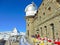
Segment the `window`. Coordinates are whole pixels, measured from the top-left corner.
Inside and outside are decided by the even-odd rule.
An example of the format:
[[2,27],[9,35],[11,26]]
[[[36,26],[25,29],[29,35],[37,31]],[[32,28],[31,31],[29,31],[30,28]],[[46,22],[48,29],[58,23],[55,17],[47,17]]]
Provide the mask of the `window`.
[[40,27],[41,32],[41,36],[43,36],[43,34],[42,27]]
[[39,33],[39,29],[36,30],[37,34]]
[[43,26],[46,28],[47,28],[47,26]]
[[38,31],[40,30],[35,30]]
[[51,11],[51,7],[49,7],[48,10]]
[[36,33],[39,34],[39,32]]
[[54,31],[54,24],[52,22],[50,25],[52,27],[53,33]]
[[54,24],[53,23],[49,24],[53,27],[54,27]]
[[42,14],[45,15],[45,12]]
[[44,7],[44,2],[43,5]]
[[56,0],[59,4],[60,4],[60,0]]
[[46,38],[47,36],[47,26],[44,26],[46,31]]
[[29,27],[29,24],[28,25]]
[[54,23],[51,23],[50,26],[52,27],[53,39],[55,39],[55,35],[53,34],[55,34]]
[[42,26],[40,29],[42,30]]

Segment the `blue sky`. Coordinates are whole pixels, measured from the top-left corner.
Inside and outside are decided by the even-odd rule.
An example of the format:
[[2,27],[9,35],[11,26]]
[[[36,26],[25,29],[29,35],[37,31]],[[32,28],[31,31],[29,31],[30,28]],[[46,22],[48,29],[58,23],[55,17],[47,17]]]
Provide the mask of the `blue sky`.
[[32,2],[34,2],[37,6],[38,7],[39,7],[42,1],[43,0],[0,0],[0,32],[7,31],[12,31],[15,26],[19,31],[24,32],[26,32],[26,25],[25,16],[25,12],[24,11],[26,6]]

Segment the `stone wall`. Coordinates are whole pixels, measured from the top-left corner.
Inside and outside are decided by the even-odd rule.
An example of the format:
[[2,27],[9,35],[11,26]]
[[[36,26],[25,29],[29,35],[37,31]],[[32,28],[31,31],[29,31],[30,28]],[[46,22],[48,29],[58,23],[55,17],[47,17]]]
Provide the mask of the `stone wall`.
[[[60,30],[59,31],[60,27],[60,4],[56,1],[58,0],[43,0],[42,4],[41,5],[38,9],[37,13],[36,14],[33,18],[29,17],[26,19],[26,25],[27,23],[26,27],[27,25],[26,29],[27,28],[28,31],[29,29],[29,37],[31,37],[31,35],[34,35],[39,33],[41,36],[46,37],[47,35],[48,38],[55,39],[60,38],[59,35],[60,37],[60,32],[59,34]],[[29,23],[30,26],[27,26],[28,24]],[[30,22],[28,22],[28,19],[29,19]],[[31,21],[32,21],[33,22],[31,22]]]

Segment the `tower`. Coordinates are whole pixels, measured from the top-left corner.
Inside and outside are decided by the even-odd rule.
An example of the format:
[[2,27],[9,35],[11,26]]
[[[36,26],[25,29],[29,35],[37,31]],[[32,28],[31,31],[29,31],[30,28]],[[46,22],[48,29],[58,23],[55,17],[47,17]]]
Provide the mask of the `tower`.
[[28,5],[25,9],[26,15],[26,29],[27,37],[29,37],[30,38],[33,34],[33,32],[34,28],[33,30],[34,24],[33,23],[34,17],[37,11],[37,7],[32,1],[32,3]]

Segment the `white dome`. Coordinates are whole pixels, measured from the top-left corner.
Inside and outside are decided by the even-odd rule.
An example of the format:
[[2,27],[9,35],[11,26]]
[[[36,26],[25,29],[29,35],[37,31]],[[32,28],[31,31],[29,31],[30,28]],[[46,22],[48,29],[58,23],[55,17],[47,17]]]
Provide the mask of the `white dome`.
[[37,6],[33,3],[31,4],[30,4],[25,8],[26,16],[31,16],[35,15],[35,14],[37,10]]
[[29,11],[33,11],[37,10],[37,8],[35,4],[30,4],[25,8],[25,12]]

